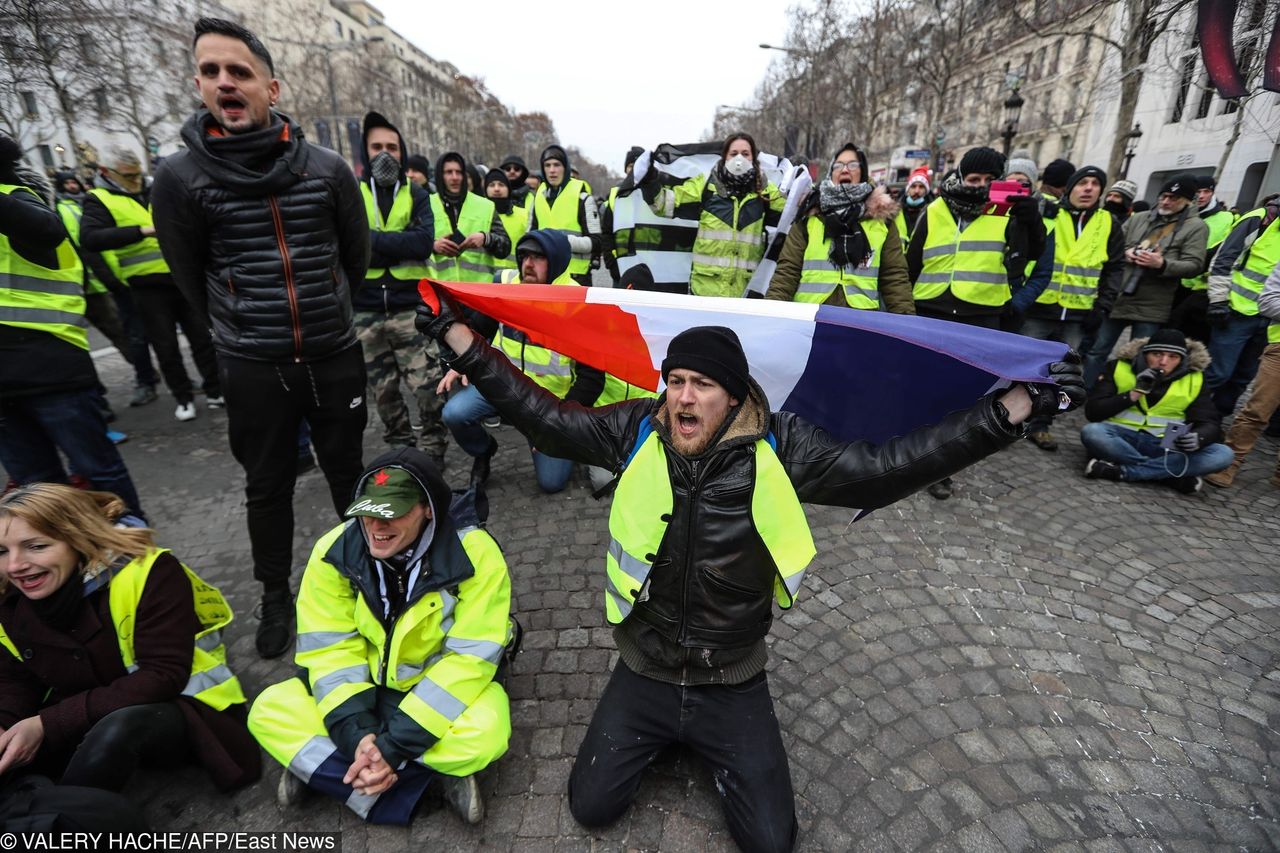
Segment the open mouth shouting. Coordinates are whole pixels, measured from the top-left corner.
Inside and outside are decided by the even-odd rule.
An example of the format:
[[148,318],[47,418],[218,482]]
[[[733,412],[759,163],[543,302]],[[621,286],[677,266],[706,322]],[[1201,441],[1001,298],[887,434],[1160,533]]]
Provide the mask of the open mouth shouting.
[[689,438],[697,433],[700,425],[700,420],[698,416],[692,413],[686,412],[681,412],[675,414],[675,429],[682,437]]
[[236,95],[220,95],[217,100],[218,107],[226,121],[233,123],[243,120],[247,115],[246,102]]

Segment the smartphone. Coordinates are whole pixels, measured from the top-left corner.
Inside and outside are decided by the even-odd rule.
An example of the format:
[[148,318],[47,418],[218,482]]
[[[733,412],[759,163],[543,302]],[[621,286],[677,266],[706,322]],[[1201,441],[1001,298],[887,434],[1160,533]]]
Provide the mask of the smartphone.
[[993,181],[989,186],[989,201],[996,204],[1007,206],[1012,198],[1030,195],[1022,183],[1018,181]]
[[1161,448],[1167,450],[1172,450],[1176,449],[1175,444],[1176,440],[1191,429],[1188,423],[1177,421],[1173,421],[1166,424],[1165,430],[1161,442]]

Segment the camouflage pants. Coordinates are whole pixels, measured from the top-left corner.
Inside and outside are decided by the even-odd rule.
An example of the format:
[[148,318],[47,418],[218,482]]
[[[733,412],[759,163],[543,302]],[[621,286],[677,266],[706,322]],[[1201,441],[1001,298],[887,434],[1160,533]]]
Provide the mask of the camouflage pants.
[[415,312],[411,309],[388,315],[382,312],[355,311],[354,322],[363,353],[370,392],[385,429],[384,440],[393,446],[415,446],[408,409],[401,393],[401,382],[406,383],[416,399],[422,430],[422,450],[433,455],[444,455],[447,445],[448,432],[441,418],[444,399],[435,392],[442,375],[436,343],[427,340],[414,326]]

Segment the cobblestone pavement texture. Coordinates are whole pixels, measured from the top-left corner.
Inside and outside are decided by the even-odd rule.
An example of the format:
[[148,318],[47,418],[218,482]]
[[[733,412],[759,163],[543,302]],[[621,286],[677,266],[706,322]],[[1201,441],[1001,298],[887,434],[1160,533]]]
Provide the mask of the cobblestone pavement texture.
[[[1264,439],[1232,489],[1185,497],[1163,488],[1084,480],[1077,413],[1056,428],[1063,450],[1047,454],[1025,442],[960,474],[954,499],[940,503],[921,493],[851,526],[849,511],[808,507],[818,551],[796,608],[775,620],[769,674],[798,801],[801,850],[1080,851],[1274,850],[1280,848],[1280,791],[1275,778],[1280,751],[1280,492],[1268,484],[1277,443]],[[489,815],[480,827],[465,827],[447,808],[426,809],[409,829],[367,826],[341,806],[318,797],[285,812],[274,802],[279,770],[270,759],[262,782],[232,795],[220,795],[199,771],[153,773],[131,789],[160,829],[340,830],[345,853],[425,849],[551,851],[622,850],[731,851],[711,780],[691,756],[674,750],[654,764],[630,813],[607,831],[585,831],[570,816],[564,791],[571,762],[616,656],[601,601],[608,503],[593,501],[583,472],[564,493],[545,497],[536,489],[526,442],[503,426],[491,486],[491,529],[506,553],[526,640],[510,681],[514,731],[509,753],[481,776]],[[203,409],[195,422],[177,423],[169,396],[143,409],[127,409],[129,374],[113,352],[97,360],[130,440],[122,449],[162,542],[224,591],[240,616],[228,631],[231,660],[251,694],[294,673],[290,660],[259,661],[253,643],[256,597],[245,530],[242,474],[227,449],[224,414]],[[335,522],[322,478],[311,472],[298,483],[295,564],[300,570],[314,540]],[[451,446],[448,475],[461,483],[470,461]],[[366,437],[366,460],[379,451],[381,426],[371,421]]]

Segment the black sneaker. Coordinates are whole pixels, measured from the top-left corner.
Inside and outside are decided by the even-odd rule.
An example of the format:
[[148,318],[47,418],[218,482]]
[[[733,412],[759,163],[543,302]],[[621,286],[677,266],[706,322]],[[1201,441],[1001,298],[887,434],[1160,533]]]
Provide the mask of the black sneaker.
[[138,407],[152,403],[159,399],[154,385],[136,385],[133,394],[129,404],[130,407]]
[[294,774],[287,768],[283,768],[281,778],[277,787],[277,803],[282,808],[289,808],[301,804],[307,796],[309,789],[305,782]]
[[265,591],[259,608],[259,621],[256,632],[256,647],[260,656],[268,659],[280,657],[288,651],[292,638],[292,625],[294,614],[294,608],[291,594],[287,589]]
[[470,483],[474,486],[483,486],[487,481],[490,475],[490,466],[492,457],[496,454],[498,447],[497,441],[491,437],[489,447],[482,455],[475,457],[470,477]]
[[1198,493],[1203,488],[1203,481],[1201,477],[1197,476],[1181,476],[1183,477],[1169,478],[1164,481],[1165,483],[1180,493],[1186,495],[1190,495]]
[[473,825],[480,823],[484,816],[484,804],[476,777],[471,775],[461,777],[442,775],[442,786],[445,799],[451,807],[466,824]]
[[1120,466],[1103,459],[1092,458],[1085,464],[1084,475],[1090,479],[1102,479],[1116,481],[1122,480],[1122,470]]
[[928,493],[937,500],[945,500],[952,496],[953,492],[953,486],[951,478],[947,477],[942,480],[932,484],[927,487]]

